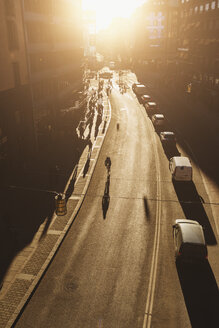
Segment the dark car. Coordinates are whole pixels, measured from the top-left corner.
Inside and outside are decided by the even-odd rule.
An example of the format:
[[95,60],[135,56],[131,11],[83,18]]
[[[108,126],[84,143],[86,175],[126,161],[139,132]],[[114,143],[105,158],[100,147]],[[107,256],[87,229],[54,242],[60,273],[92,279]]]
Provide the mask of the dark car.
[[164,132],[160,132],[160,139],[162,143],[162,144],[167,145],[175,145],[176,143],[176,138],[174,132],[166,131],[162,131]]
[[142,84],[138,82],[134,83],[132,85],[132,89],[135,93],[136,87],[136,86]]
[[148,95],[145,94],[141,96],[141,102],[142,104],[146,104],[146,103],[151,101],[151,97],[152,96]]

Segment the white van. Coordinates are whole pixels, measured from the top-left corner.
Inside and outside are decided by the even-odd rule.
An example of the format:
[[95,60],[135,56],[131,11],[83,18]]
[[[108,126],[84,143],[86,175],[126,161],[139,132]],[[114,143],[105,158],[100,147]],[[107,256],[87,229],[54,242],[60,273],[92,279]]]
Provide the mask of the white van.
[[190,161],[187,157],[175,156],[171,158],[169,162],[169,168],[172,175],[173,180],[178,181],[191,181],[192,179],[192,166]]
[[173,233],[175,252],[175,259],[180,260],[184,262],[197,262],[206,261],[208,254],[206,243],[202,226],[196,221],[192,220],[184,219],[177,219],[173,227]]

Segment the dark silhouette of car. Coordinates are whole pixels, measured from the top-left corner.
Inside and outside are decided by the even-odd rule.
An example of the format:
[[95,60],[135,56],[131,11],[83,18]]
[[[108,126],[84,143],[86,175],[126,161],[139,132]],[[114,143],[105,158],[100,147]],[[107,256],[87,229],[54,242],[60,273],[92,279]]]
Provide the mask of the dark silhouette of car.
[[163,145],[176,145],[176,138],[174,132],[168,131],[164,131],[160,132],[160,139]]

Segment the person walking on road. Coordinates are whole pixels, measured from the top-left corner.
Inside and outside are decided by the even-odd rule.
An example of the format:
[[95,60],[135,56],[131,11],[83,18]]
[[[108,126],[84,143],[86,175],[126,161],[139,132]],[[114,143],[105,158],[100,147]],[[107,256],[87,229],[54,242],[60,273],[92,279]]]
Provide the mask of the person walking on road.
[[105,165],[107,169],[108,173],[109,175],[110,173],[111,165],[111,161],[110,157],[107,156],[105,161]]

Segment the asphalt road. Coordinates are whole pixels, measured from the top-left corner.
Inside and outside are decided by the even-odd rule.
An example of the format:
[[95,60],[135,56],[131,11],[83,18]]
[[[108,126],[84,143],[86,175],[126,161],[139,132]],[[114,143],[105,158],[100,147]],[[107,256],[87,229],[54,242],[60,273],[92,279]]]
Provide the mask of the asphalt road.
[[[215,243],[216,238],[211,223],[211,207],[205,209],[200,202],[191,205],[187,200],[196,199],[199,194],[207,201],[208,197],[198,166],[194,166],[194,183],[185,191],[173,185],[168,167],[168,154],[164,150],[149,118],[131,90],[122,95],[114,83],[114,88],[111,96],[112,118],[86,197],[78,215],[58,252],[16,325],[16,327],[102,327],[106,328],[123,327],[131,328],[136,327],[216,327],[218,298],[217,284],[209,262],[205,267],[197,268],[187,266],[182,268],[175,266],[172,233],[172,225],[175,219],[198,215],[207,227],[205,231],[209,244]],[[112,164],[109,172],[105,165],[105,158],[109,156]],[[178,146],[178,151],[184,155],[185,150]]]

